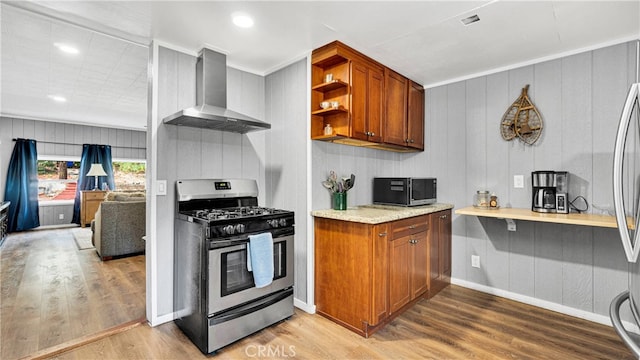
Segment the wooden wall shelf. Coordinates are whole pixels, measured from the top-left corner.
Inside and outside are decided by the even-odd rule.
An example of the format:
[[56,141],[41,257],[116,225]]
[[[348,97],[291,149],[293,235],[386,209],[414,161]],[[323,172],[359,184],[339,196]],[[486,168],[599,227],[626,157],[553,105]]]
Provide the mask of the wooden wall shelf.
[[312,87],[312,90],[320,91],[322,92],[326,92],[334,90],[341,88],[345,88],[349,86],[349,84],[343,81],[339,80],[334,80],[332,81],[323,83]]
[[[612,228],[617,228],[617,223],[614,216],[591,214],[572,213],[568,214],[542,213],[534,212],[529,209],[517,208],[500,208],[496,210],[477,208],[472,206],[455,210],[455,214],[495,218],[509,220],[519,220],[554,223],[588,226]],[[633,221],[628,219],[629,227],[633,228]]]
[[318,115],[322,116],[329,115],[333,115],[339,113],[346,113],[349,111],[348,110],[341,106],[337,108],[320,109],[312,112],[312,115]]

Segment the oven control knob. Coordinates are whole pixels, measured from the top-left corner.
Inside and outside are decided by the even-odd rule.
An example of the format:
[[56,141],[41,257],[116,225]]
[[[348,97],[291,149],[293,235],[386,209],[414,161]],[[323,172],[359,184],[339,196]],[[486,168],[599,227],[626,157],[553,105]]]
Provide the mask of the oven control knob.
[[267,220],[267,222],[271,227],[276,228],[278,227],[278,221],[274,219],[275,220]]
[[228,235],[230,235],[234,234],[235,230],[234,226],[232,225],[228,225],[223,227],[223,232]]
[[286,224],[286,219],[283,218],[279,220],[279,225],[282,227],[286,226],[287,222]]
[[235,225],[235,232],[239,234],[244,233],[245,231],[245,225],[243,224],[239,224]]

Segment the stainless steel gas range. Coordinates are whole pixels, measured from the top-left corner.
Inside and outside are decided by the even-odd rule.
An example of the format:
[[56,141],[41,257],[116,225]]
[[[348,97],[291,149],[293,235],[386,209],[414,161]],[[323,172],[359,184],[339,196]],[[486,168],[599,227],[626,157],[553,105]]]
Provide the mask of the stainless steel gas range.
[[[174,311],[176,315],[175,323],[203,353],[210,353],[259,330],[293,315],[293,299],[294,213],[290,211],[260,207],[257,200],[258,190],[255,180],[235,179],[198,179],[176,181],[176,209],[174,251]],[[269,232],[273,240],[273,280],[268,286],[256,288],[252,272],[247,270],[249,236]]]

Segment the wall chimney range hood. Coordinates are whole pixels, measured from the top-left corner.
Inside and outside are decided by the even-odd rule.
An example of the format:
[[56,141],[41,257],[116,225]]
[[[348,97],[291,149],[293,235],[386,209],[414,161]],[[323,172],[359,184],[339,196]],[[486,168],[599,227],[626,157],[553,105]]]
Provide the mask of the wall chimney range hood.
[[196,106],[184,109],[164,118],[162,123],[174,125],[203,128],[239,133],[243,134],[248,132],[269,129],[271,125],[262,121],[233,111],[226,108],[227,102],[227,82],[226,55],[204,48],[199,54],[196,65]]

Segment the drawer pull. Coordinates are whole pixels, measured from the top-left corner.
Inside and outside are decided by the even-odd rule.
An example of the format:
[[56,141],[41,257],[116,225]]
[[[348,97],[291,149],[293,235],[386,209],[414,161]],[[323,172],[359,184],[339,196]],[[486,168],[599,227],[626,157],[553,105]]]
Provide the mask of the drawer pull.
[[388,235],[387,234],[386,232],[381,232],[383,233],[379,233],[379,237],[383,237]]
[[416,225],[411,225],[410,224],[409,229],[413,229],[416,228]]

